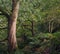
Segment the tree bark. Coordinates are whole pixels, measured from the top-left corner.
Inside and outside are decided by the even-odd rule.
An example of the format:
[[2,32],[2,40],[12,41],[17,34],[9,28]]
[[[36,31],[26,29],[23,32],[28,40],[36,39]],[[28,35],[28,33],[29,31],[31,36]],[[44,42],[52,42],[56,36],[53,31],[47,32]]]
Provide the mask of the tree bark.
[[34,21],[32,21],[32,27],[31,25],[32,29],[32,36],[34,36]]
[[54,22],[52,22],[51,25],[51,34],[53,31],[54,26],[53,28],[53,26]]
[[51,24],[50,26],[51,22],[49,22],[49,34],[51,31]]
[[12,1],[12,12],[11,16],[8,21],[8,32],[9,30],[8,35],[8,45],[9,43],[8,48],[9,52],[14,51],[17,47],[17,46],[16,33],[16,24],[18,15],[19,7],[19,1],[13,0]]

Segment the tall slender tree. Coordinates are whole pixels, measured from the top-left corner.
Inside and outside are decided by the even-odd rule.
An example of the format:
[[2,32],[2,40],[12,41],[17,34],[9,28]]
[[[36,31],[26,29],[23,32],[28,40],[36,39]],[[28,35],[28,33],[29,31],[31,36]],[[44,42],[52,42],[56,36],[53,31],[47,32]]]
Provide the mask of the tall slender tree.
[[7,11],[6,11],[0,7],[0,10],[1,14],[0,15],[2,15],[6,16],[7,19],[8,17],[8,49],[10,52],[16,49],[17,45],[16,36],[16,24],[18,16],[19,6],[19,2],[20,4],[19,0],[11,0],[12,4],[12,8],[11,11],[12,9],[11,14],[8,14]]
[[11,51],[15,50],[17,46],[16,35],[16,24],[18,15],[19,5],[19,0],[12,0],[12,12],[10,17],[8,21],[8,29],[9,31],[8,36],[8,40],[9,48],[8,46],[9,51]]

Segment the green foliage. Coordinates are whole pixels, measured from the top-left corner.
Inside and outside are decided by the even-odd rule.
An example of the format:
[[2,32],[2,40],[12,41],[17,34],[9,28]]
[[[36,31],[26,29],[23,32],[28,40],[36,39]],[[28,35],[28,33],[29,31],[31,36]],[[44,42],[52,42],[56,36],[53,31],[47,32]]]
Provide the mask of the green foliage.
[[[59,51],[60,49],[56,49],[58,50],[55,49],[59,47],[56,47],[60,45],[60,0],[20,0],[20,5],[19,16],[17,22],[17,31],[16,35],[17,33],[17,38],[22,38],[23,39],[22,37],[25,36],[28,38],[25,40],[19,41],[22,39],[19,39],[18,44],[18,48],[20,49],[16,49],[18,50],[13,54],[36,54],[37,52],[37,50],[34,51],[35,48],[36,50],[36,46],[40,46],[38,47],[39,49],[39,53],[41,53],[45,51],[45,49],[49,48],[51,52],[49,53],[54,54],[60,54]],[[1,29],[2,28],[3,28],[8,27],[8,23],[6,17],[2,15],[1,14],[0,16],[0,40],[4,39],[8,36],[7,32],[8,34],[7,28],[5,29]],[[7,0],[6,1],[4,0],[0,0],[0,8],[6,12],[10,15],[11,14],[12,6],[10,5],[12,5],[11,1]],[[6,47],[7,49],[7,46],[3,44],[0,44],[0,53],[3,54],[8,54],[5,49]],[[32,23],[30,22],[34,21],[34,27],[33,25],[34,29],[34,37],[32,37]],[[50,25],[50,28],[50,29],[53,31],[49,33],[49,27]],[[23,51],[26,50],[27,47],[28,49],[27,51]],[[29,25],[24,27],[25,26],[22,25]],[[0,15],[1,13],[1,12],[0,10]],[[49,21],[50,23],[50,24],[49,26]],[[53,49],[50,49],[51,48]]]

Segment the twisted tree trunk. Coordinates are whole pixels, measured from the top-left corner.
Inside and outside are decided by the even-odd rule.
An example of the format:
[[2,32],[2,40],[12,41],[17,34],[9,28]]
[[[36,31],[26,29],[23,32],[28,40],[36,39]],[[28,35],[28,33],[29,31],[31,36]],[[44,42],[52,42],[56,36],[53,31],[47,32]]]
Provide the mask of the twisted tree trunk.
[[8,49],[10,52],[15,50],[17,47],[16,34],[16,24],[18,15],[19,5],[19,1],[15,0],[12,0],[12,13],[10,19],[9,17],[8,26],[8,31],[9,29],[8,38],[8,45],[9,43]]

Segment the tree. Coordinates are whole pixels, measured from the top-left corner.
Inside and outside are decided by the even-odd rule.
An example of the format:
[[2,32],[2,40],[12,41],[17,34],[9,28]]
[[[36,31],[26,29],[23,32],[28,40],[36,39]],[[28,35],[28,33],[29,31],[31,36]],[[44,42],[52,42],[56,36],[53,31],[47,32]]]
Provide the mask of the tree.
[[8,48],[9,52],[10,52],[16,49],[17,45],[16,36],[16,24],[18,15],[19,5],[19,0],[13,0],[11,1],[12,3],[12,7],[11,11],[12,9],[10,16],[7,12],[6,10],[5,12],[5,10],[1,8],[0,10],[1,14],[0,15],[3,15],[7,17],[8,19]]
[[9,48],[9,52],[11,50],[15,50],[17,46],[16,35],[16,24],[18,15],[19,5],[19,0],[18,1],[16,0],[12,0],[12,13],[8,22],[8,27],[9,31],[8,38]]

